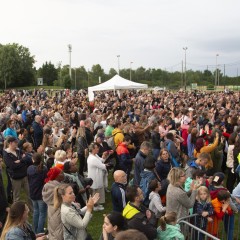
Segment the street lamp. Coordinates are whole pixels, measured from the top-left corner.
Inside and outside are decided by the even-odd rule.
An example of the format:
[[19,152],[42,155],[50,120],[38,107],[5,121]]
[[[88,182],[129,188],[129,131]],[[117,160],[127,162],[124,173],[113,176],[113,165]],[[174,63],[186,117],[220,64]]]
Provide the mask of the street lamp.
[[118,61],[118,74],[120,77],[120,55],[117,55]]
[[215,85],[216,87],[219,83],[218,82],[218,62],[217,62],[219,54],[216,54],[216,67],[215,80]]
[[77,68],[73,69],[75,70],[75,91],[77,89],[76,86],[76,72]]
[[69,55],[69,73],[70,79],[72,79],[71,76],[72,76],[71,71],[71,59],[72,45],[70,44],[68,45]]
[[62,85],[61,82],[61,67],[62,61],[60,61],[57,63],[59,70],[59,81],[60,87]]
[[132,78],[132,63],[134,62],[130,62],[130,82]]
[[186,69],[186,52],[188,48],[187,47],[183,47],[183,49],[185,52],[185,73],[184,86],[185,91],[186,89],[187,82]]

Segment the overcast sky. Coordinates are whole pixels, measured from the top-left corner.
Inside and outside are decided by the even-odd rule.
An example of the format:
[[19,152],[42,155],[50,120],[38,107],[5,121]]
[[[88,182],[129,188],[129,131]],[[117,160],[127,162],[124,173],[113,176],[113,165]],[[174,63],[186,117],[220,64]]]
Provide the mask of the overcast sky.
[[240,75],[240,0],[234,0],[112,0],[0,0],[1,11],[0,18],[0,43],[3,44],[16,42],[29,48],[32,55],[35,55],[36,67],[40,67],[45,61],[50,61],[56,65],[61,60],[62,65],[69,64],[68,44],[72,44],[72,67],[78,67],[84,65],[87,70],[94,64],[100,64],[107,72],[112,67],[117,69],[118,63],[116,55],[120,55],[120,68],[129,68],[131,61],[133,70],[140,66],[148,68],[161,68],[170,71],[182,70],[181,62],[185,59],[183,47],[187,47],[187,69],[197,69],[202,70],[208,68],[213,71],[216,65],[216,54],[220,54],[217,60],[223,72],[223,64],[226,64],[226,74],[236,76],[238,67]]

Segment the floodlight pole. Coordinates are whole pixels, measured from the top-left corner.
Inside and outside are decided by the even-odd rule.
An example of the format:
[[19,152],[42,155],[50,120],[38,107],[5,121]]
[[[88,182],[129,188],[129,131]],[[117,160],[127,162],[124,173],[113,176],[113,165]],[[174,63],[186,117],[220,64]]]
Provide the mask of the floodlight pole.
[[71,59],[72,45],[70,44],[68,45],[69,55],[69,73],[70,79],[72,79],[71,68]]
[[216,54],[216,67],[215,80],[215,88],[217,86],[218,82],[218,64],[217,66],[218,62],[217,62],[219,54]]
[[120,77],[120,55],[117,55],[118,61],[118,74]]
[[132,79],[132,63],[134,62],[130,62],[130,82]]
[[186,90],[187,81],[187,77],[186,73],[187,75],[186,70],[186,52],[188,48],[187,47],[183,47],[183,49],[185,52],[185,74],[184,85],[184,89]]

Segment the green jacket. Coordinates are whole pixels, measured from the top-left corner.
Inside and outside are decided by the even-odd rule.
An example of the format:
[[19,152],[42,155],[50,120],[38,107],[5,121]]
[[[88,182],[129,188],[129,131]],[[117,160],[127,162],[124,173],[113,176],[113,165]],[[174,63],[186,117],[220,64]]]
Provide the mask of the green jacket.
[[164,231],[161,230],[160,227],[157,229],[157,239],[160,240],[160,239],[163,240],[163,239],[166,240],[184,240],[184,236],[181,232],[180,230],[180,226],[179,224],[173,225],[166,224],[166,230]]

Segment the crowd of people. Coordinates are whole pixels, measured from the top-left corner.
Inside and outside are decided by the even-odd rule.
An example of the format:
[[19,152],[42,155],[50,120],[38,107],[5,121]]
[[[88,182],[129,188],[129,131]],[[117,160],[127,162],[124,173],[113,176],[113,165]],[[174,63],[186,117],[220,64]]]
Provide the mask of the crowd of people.
[[[225,229],[228,239],[233,239],[234,217],[240,209],[240,186],[239,182],[240,166],[240,108],[238,92],[216,92],[212,93],[196,91],[190,92],[180,91],[176,92],[162,91],[127,91],[118,96],[111,92],[100,92],[95,98],[93,102],[89,102],[85,90],[49,92],[42,90],[24,91],[9,90],[0,96],[0,162],[0,224],[1,240],[37,239],[68,240],[93,239],[86,229],[94,211],[103,211],[107,196],[111,197],[112,211],[104,216],[101,239],[105,240],[138,239],[185,239],[177,221],[193,214],[198,214],[193,223],[198,228],[217,236],[220,221],[224,221]],[[7,183],[3,184],[2,171],[6,171]],[[204,239],[204,234],[195,232],[196,239]],[[29,211],[33,214],[32,226],[28,221]],[[112,174],[114,183],[110,186],[109,180]],[[26,196],[23,200],[21,193],[22,188]]]

